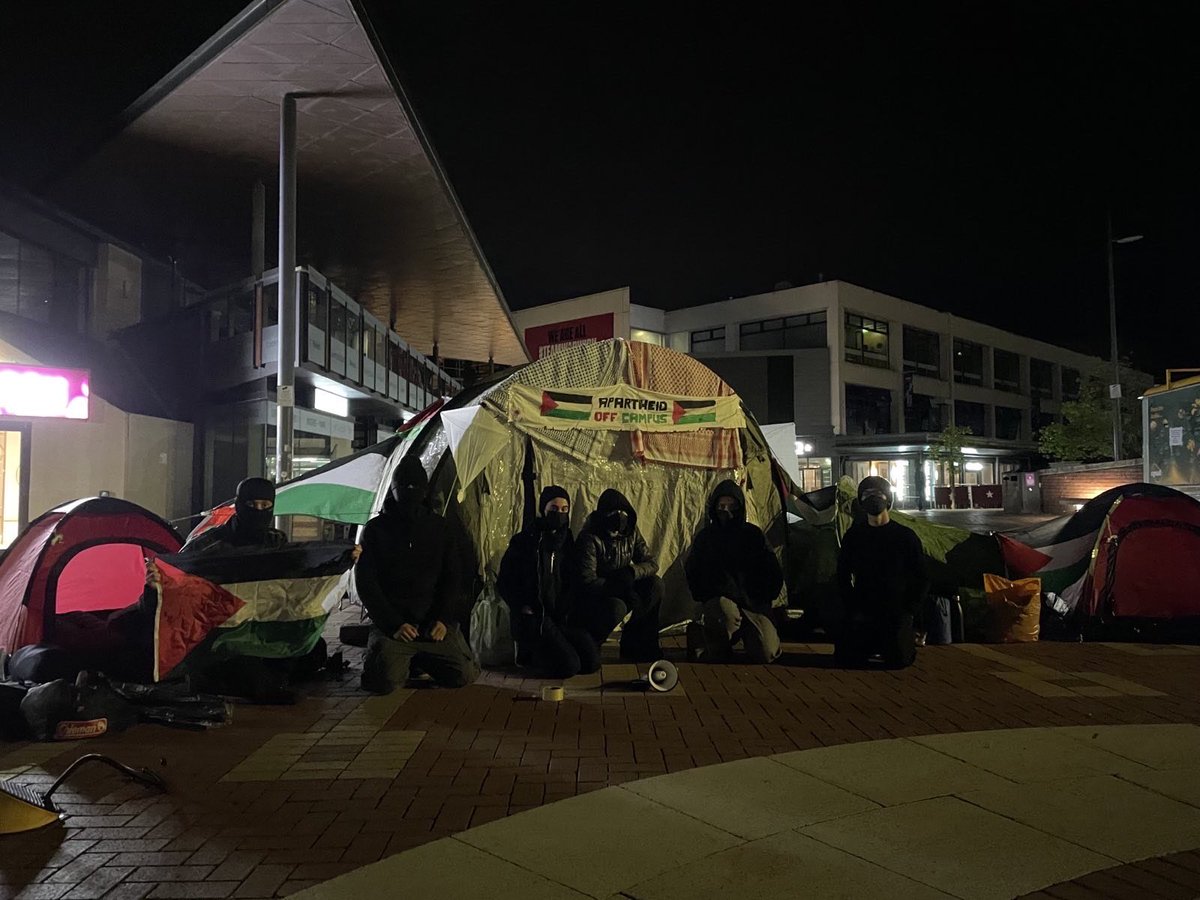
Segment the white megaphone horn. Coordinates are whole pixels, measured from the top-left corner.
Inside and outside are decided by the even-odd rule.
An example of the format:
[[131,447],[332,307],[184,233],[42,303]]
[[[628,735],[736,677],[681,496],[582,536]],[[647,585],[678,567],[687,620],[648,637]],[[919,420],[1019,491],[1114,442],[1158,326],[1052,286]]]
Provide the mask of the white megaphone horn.
[[664,659],[653,663],[648,670],[645,681],[648,689],[658,692],[670,692],[678,683],[679,678],[677,668],[670,662]]

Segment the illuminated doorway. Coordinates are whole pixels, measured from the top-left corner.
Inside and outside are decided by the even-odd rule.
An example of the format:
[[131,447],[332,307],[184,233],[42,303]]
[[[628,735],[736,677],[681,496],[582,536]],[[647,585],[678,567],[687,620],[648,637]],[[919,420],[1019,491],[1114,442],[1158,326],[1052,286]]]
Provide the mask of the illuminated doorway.
[[28,446],[28,430],[0,430],[0,549],[8,549],[20,533],[27,517],[26,498],[27,494],[25,478]]

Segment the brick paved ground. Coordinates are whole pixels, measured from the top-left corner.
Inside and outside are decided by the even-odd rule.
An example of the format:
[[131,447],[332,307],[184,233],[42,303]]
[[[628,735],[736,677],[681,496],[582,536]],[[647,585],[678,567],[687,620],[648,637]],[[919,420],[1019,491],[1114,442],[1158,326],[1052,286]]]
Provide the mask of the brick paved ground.
[[292,708],[239,707],[233,725],[202,734],[141,725],[128,733],[78,745],[0,746],[0,769],[24,781],[48,781],[81,751],[101,749],[128,763],[158,767],[173,785],[169,796],[151,796],[105,771],[83,772],[60,797],[70,817],[64,827],[0,839],[0,896],[86,898],[277,897],[413,846],[544,803],[641,777],[748,757],[855,741],[969,730],[1047,725],[1200,722],[1200,648],[1048,643],[1018,646],[926,648],[911,670],[850,672],[831,669],[826,646],[792,644],[783,660],[771,667],[681,665],[681,689],[664,696],[629,691],[633,667],[605,665],[605,681],[581,679],[558,705],[533,699],[544,682],[494,672],[464,691],[419,689],[368,702],[355,688],[356,677],[314,686],[309,699]]
[[1190,851],[1137,862],[1100,871],[1026,895],[1019,900],[1160,900],[1193,900],[1200,895],[1200,851]]

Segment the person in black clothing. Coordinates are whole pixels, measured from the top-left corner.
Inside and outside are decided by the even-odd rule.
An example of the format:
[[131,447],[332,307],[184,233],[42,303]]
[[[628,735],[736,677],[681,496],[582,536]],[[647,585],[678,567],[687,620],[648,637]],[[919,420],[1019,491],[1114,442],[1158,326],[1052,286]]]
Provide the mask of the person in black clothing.
[[234,515],[226,522],[190,538],[179,552],[184,553],[220,552],[233,548],[253,547],[258,548],[277,549],[287,543],[286,535],[272,526],[276,491],[274,483],[263,477],[250,477],[240,482],[236,490]]
[[406,682],[414,663],[444,687],[462,687],[475,681],[481,671],[453,615],[460,588],[453,536],[448,522],[428,507],[428,478],[419,460],[409,457],[400,461],[381,514],[368,521],[361,538],[362,551],[355,568],[355,581],[360,599],[372,619],[361,681],[364,690],[385,695]]
[[873,656],[880,655],[887,666],[899,669],[911,665],[916,655],[914,620],[921,608],[928,585],[921,543],[912,530],[891,520],[889,511],[892,501],[891,485],[885,479],[872,475],[859,484],[858,502],[868,517],[853,524],[844,537],[838,563],[838,582],[845,618],[835,644],[835,663],[846,666],[863,666]]
[[760,529],[747,521],[744,494],[735,482],[726,479],[711,494],[707,508],[709,523],[696,536],[687,558],[685,573],[693,599],[702,606],[702,623],[690,623],[687,630],[689,659],[713,662],[729,662],[732,658],[734,644],[742,642],[748,663],[770,663],[781,653],[778,633],[770,615],[771,602],[779,595],[783,582],[782,568]]
[[625,496],[615,489],[607,489],[601,494],[596,511],[590,514],[575,543],[575,562],[579,589],[570,623],[584,629],[597,644],[602,644],[629,613],[630,617],[623,629],[620,644],[620,656],[635,661],[654,661],[660,657],[658,637],[659,613],[664,594],[663,580],[657,576],[658,564],[637,527],[637,514]]
[[540,517],[512,538],[501,563],[497,587],[500,594],[511,610],[514,636],[518,649],[517,661],[558,679],[597,671],[601,665],[598,645],[586,631],[566,624],[571,611],[573,586],[568,578],[570,557],[574,549],[574,540],[570,530],[569,495],[560,486],[548,486],[541,492],[539,503]]

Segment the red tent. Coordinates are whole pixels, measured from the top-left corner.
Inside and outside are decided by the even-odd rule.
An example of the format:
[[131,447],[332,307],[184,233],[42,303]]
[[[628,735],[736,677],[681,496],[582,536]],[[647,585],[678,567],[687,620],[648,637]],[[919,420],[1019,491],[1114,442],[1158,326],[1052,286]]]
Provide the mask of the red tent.
[[27,645],[53,640],[55,616],[62,613],[113,610],[124,607],[140,598],[145,577],[143,557],[177,552],[183,543],[179,534],[169,523],[134,503],[114,497],[76,499],[42,515],[25,529],[0,562],[0,647],[12,651]]
[[1094,558],[1080,598],[1080,606],[1088,616],[1108,621],[1121,619],[1168,620],[1200,618],[1200,503],[1184,495],[1170,497],[1129,496],[1120,499],[1111,507],[1097,538]]

